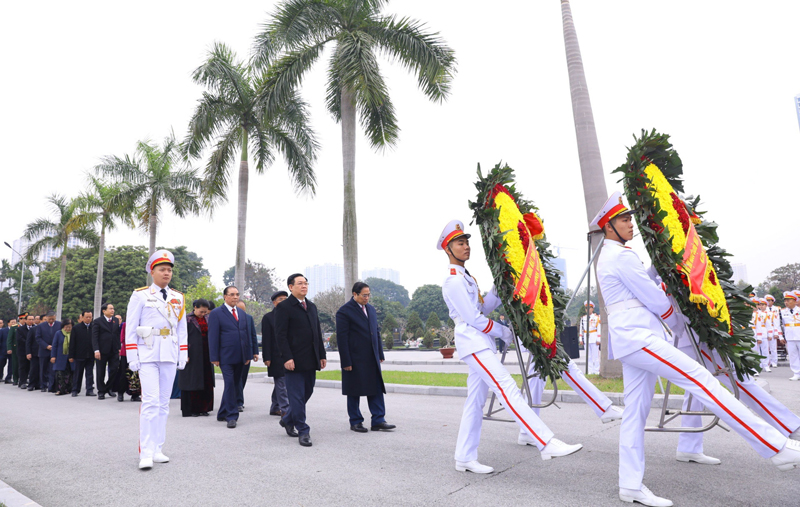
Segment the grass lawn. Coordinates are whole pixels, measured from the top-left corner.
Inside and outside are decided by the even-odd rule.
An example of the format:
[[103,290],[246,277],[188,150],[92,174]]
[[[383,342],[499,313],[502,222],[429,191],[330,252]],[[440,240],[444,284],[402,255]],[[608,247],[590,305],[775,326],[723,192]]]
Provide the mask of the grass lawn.
[[[383,371],[384,383],[391,384],[460,387],[466,387],[467,373],[420,372],[398,371]],[[598,375],[587,375],[586,378],[603,392],[623,392],[623,379],[609,379],[603,378]],[[341,381],[341,369],[327,369],[317,373],[317,379]],[[563,391],[569,391],[573,390],[562,380],[558,380],[558,390]],[[673,386],[671,391],[672,395],[682,395],[684,391],[680,388]],[[253,367],[249,370],[252,373],[268,371],[266,367]],[[511,374],[520,387],[523,379],[521,374]],[[662,393],[661,388],[657,382],[655,391],[658,395]],[[545,389],[552,389],[549,379]],[[221,373],[219,368],[215,366],[215,373]]]

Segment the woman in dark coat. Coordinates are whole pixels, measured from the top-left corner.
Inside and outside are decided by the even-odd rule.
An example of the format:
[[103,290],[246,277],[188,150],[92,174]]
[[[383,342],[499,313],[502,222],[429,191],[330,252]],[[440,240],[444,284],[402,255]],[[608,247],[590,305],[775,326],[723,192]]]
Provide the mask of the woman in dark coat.
[[209,302],[204,299],[198,299],[193,302],[193,313],[187,317],[188,345],[188,359],[185,369],[179,372],[179,385],[181,392],[181,409],[183,417],[208,416],[213,409],[214,399],[214,387],[215,383],[213,367],[210,361],[207,322],[205,317],[209,311]]
[[72,389],[72,364],[70,364],[68,359],[69,353],[69,343],[72,326],[72,320],[67,318],[62,320],[61,327],[54,335],[51,350],[51,363],[53,364],[52,371],[55,376],[56,395],[62,395],[69,394]]

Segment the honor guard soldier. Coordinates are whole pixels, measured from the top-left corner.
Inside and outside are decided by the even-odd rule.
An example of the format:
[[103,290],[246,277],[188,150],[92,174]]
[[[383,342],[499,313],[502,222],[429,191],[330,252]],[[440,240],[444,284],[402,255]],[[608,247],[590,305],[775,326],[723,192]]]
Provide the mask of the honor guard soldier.
[[756,352],[763,357],[760,363],[761,371],[771,372],[769,365],[769,343],[772,339],[773,332],[770,319],[766,311],[767,301],[763,298],[756,298],[756,310],[754,314],[754,329],[757,346]]
[[552,432],[533,411],[523,398],[515,381],[496,356],[495,338],[500,338],[508,345],[513,337],[509,328],[485,317],[501,304],[494,287],[484,298],[481,294],[476,281],[465,268],[465,263],[470,257],[469,234],[465,234],[462,222],[454,220],[445,227],[437,243],[437,249],[447,252],[450,263],[442,288],[443,296],[448,308],[450,317],[455,323],[454,335],[458,356],[470,367],[467,382],[468,392],[462,415],[455,456],[455,467],[457,471],[468,471],[485,474],[493,472],[493,468],[479,463],[477,454],[483,417],[483,409],[489,389],[493,391],[504,408],[517,422],[522,432],[517,442],[521,445],[535,445],[541,452],[542,460],[568,455],[580,450],[582,445],[568,445],[555,438]]
[[599,315],[594,313],[594,303],[590,302],[586,305],[586,316],[581,318],[580,331],[580,337],[581,345],[585,346],[587,353],[587,360],[589,364],[588,374],[600,374],[600,341],[601,325]]
[[606,237],[596,266],[599,288],[605,299],[609,333],[608,358],[622,361],[626,407],[620,428],[619,497],[624,502],[637,502],[650,506],[672,506],[672,501],[654,495],[642,482],[644,471],[644,428],[651,406],[656,380],[661,377],[684,389],[739,434],[764,458],[769,458],[782,471],[800,466],[800,442],[788,438],[756,416],[730,393],[703,367],[671,344],[671,337],[663,323],[673,328],[682,325],[665,292],[648,274],[635,252],[624,244],[633,238],[633,224],[630,210],[623,204],[620,192],[614,192],[590,224],[590,231],[602,231]]
[[800,307],[797,306],[798,297],[795,291],[787,291],[783,293],[785,306],[780,313],[783,336],[786,344],[787,353],[791,369],[793,374],[790,380],[800,380]]
[[185,302],[183,294],[167,286],[171,280],[174,257],[170,251],[158,250],[149,258],[146,269],[153,279],[152,285],[138,289],[132,295],[127,310],[125,345],[129,368],[133,371],[138,371],[142,392],[142,403],[140,411],[139,448],[139,469],[149,469],[155,463],[166,463],[170,459],[161,452],[165,441],[169,402],[176,374],[176,367],[181,370],[185,367],[188,353]]
[[779,341],[783,341],[782,332],[780,325],[780,307],[774,306],[775,298],[770,294],[768,294],[764,297],[767,303],[766,310],[773,332],[773,339],[769,343],[769,352],[768,365],[772,367],[778,367],[778,362],[777,347]]

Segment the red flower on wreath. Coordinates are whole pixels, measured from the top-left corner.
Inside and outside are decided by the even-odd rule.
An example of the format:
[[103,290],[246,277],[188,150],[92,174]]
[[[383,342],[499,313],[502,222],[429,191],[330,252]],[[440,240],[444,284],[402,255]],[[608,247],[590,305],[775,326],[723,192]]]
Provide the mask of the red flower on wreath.
[[504,193],[508,195],[515,203],[516,201],[514,197],[503,184],[496,184],[492,190],[487,197],[486,204],[488,205],[490,201],[494,199],[499,193]]
[[712,270],[710,271],[709,272],[709,280],[713,285],[717,285],[716,277],[714,271]]
[[546,288],[545,284],[542,284],[539,297],[540,297],[540,301],[546,306],[548,305],[548,297],[546,293]]
[[530,238],[527,228],[523,222],[519,222],[517,228],[524,250],[527,252],[528,248],[529,248]]
[[684,233],[688,232],[691,222],[690,217],[687,210],[685,205],[681,199],[673,192],[670,195],[672,199],[672,203],[674,208],[678,214],[678,217],[682,225]]

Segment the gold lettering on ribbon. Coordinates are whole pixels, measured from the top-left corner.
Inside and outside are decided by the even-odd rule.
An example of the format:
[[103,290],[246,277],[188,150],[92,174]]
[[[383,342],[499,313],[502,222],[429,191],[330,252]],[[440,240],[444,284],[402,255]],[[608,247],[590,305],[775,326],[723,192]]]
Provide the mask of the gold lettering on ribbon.
[[712,299],[703,292],[702,287],[704,281],[707,273],[709,261],[704,246],[695,229],[694,224],[690,224],[686,240],[681,271],[687,274],[691,294],[704,298],[710,308],[714,309],[715,305]]
[[538,300],[538,296],[541,290],[542,282],[540,260],[538,253],[532,241],[527,251],[524,264],[515,287],[514,295],[520,297],[525,304],[533,308]]

